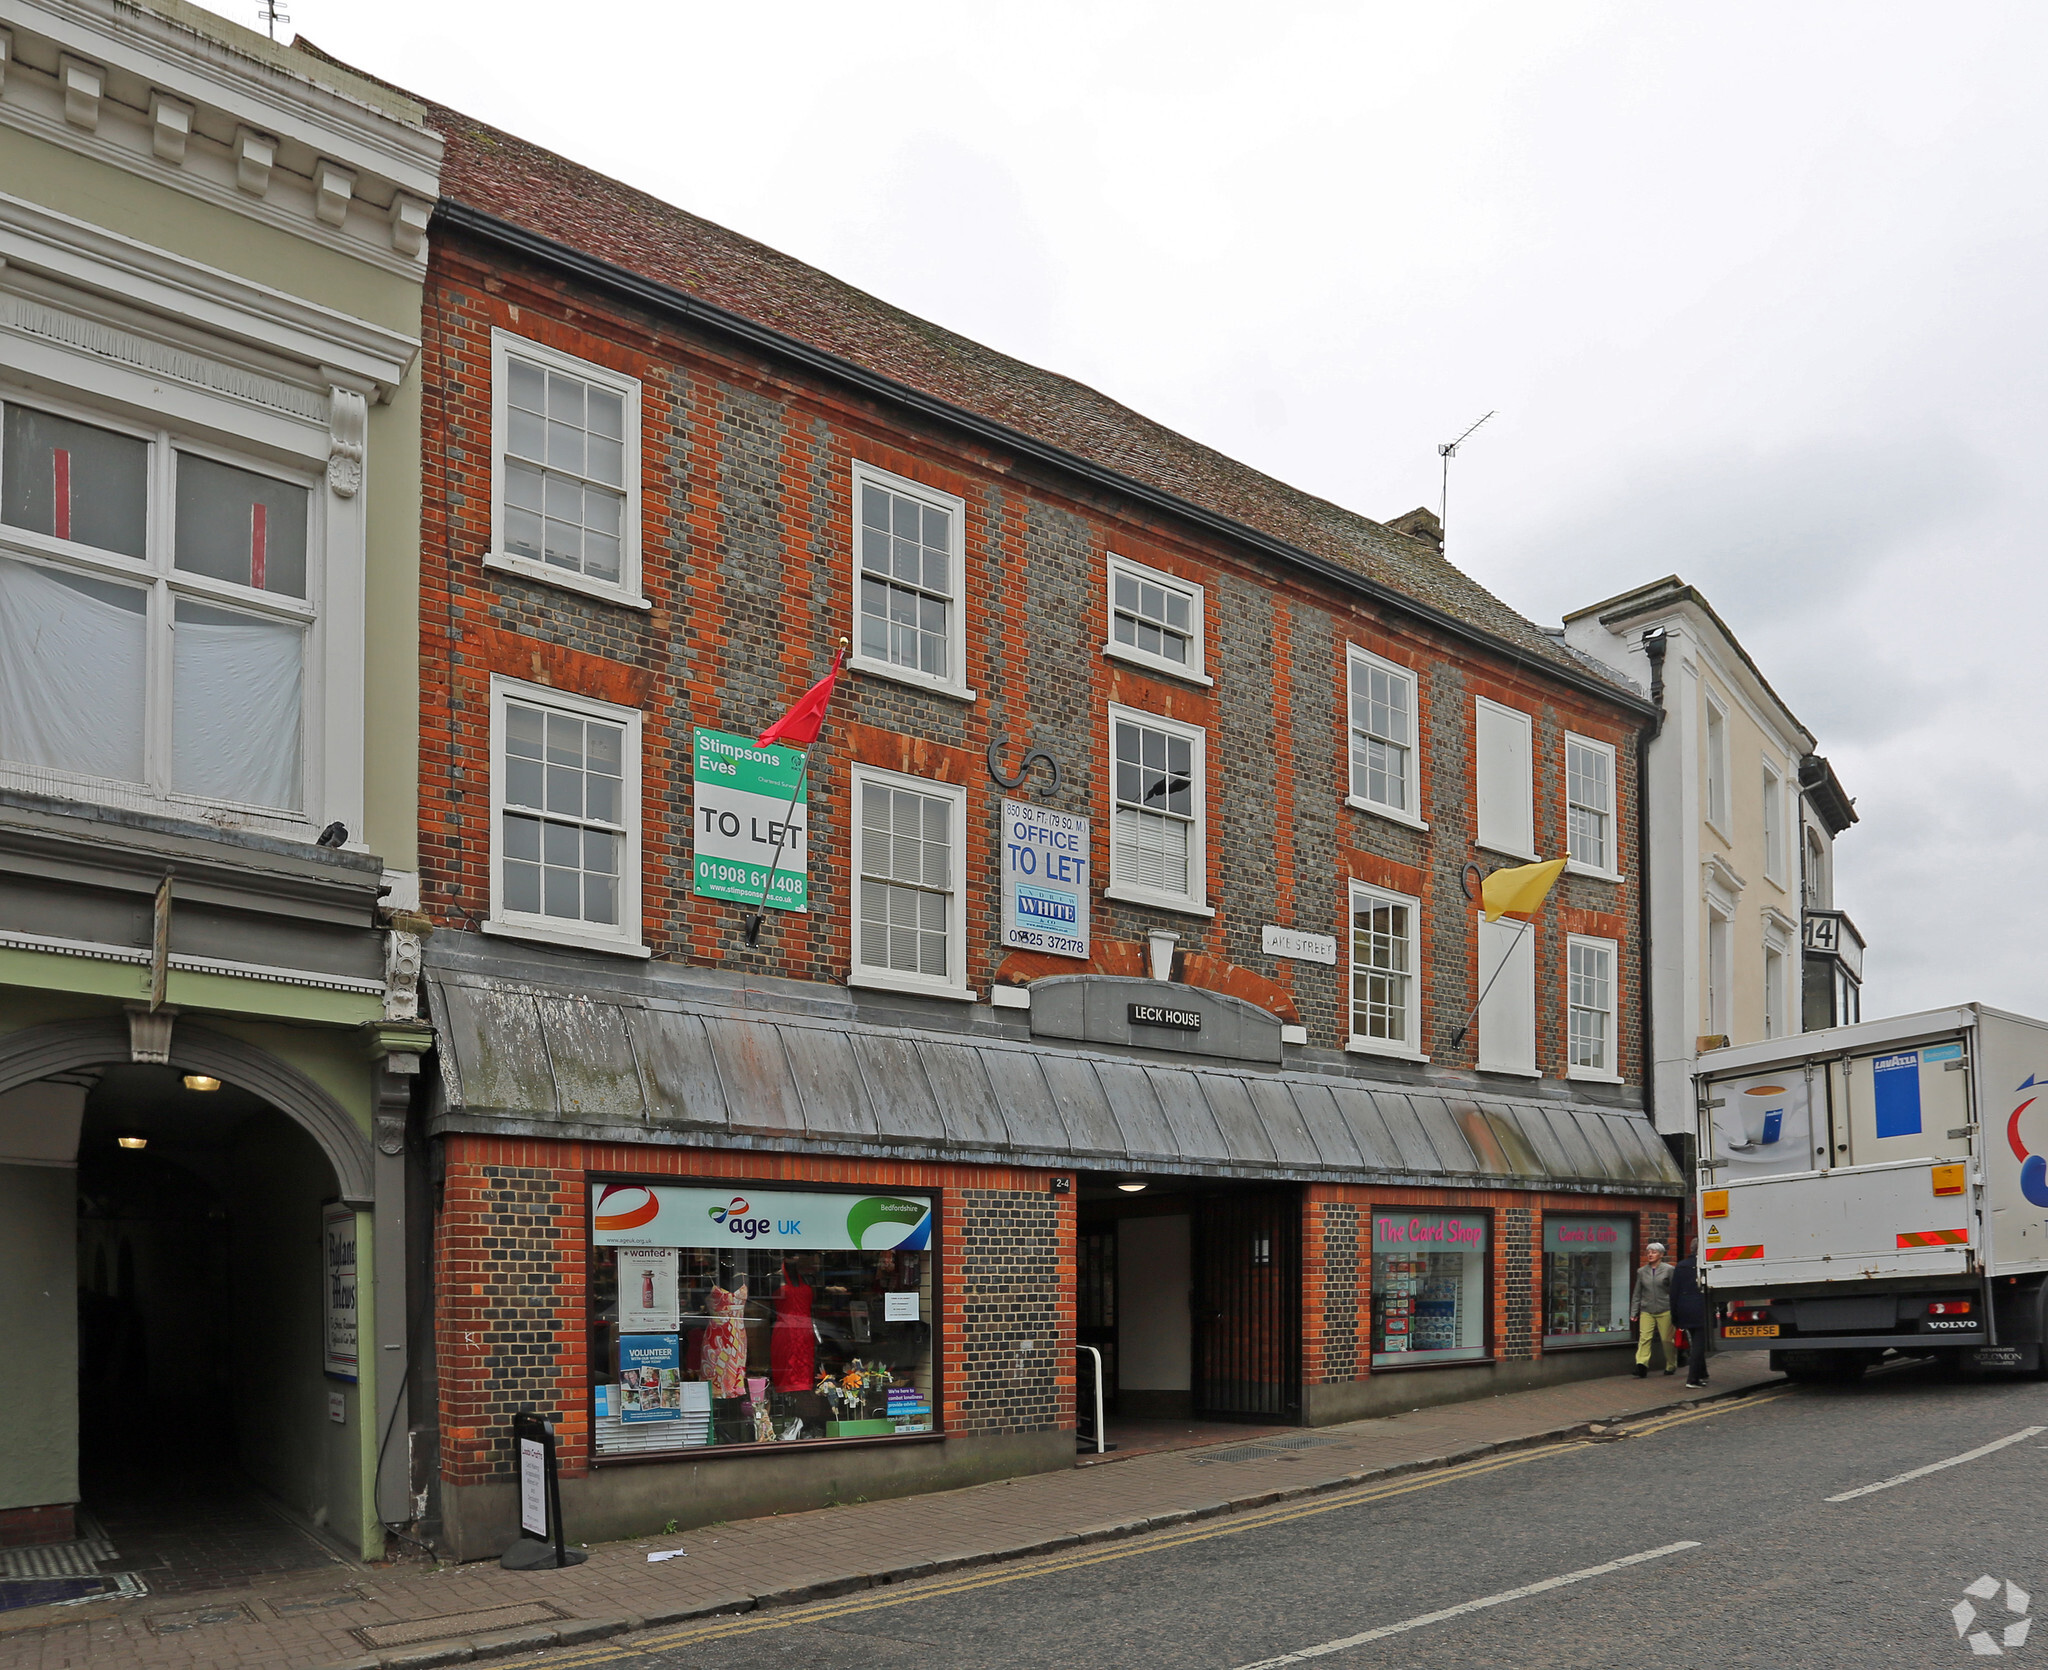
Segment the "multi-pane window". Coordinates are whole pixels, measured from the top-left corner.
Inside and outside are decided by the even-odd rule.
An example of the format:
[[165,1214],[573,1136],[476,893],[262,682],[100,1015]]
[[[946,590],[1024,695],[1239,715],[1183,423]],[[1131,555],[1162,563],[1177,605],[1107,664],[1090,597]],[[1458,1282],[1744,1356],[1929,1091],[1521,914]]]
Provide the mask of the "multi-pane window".
[[1574,736],[1566,736],[1566,764],[1568,856],[1576,864],[1604,873],[1614,870],[1613,831],[1615,751],[1610,746]]
[[1355,1044],[1398,1046],[1403,1052],[1416,1050],[1416,910],[1414,901],[1354,883],[1351,899],[1351,1040]]
[[860,784],[861,831],[859,961],[867,967],[943,981],[957,979],[949,946],[953,888],[953,798],[868,779]]
[[1354,649],[1348,657],[1350,796],[1373,807],[1412,815],[1416,811],[1415,756],[1416,721],[1414,676],[1409,672]]
[[637,469],[638,385],[634,380],[500,332],[496,339],[499,557],[514,566],[527,565],[553,579],[610,592],[629,593],[637,589],[633,479]]
[[631,710],[571,697],[508,679],[493,679],[496,754],[493,773],[496,881],[493,916],[499,923],[604,941],[637,938],[637,791],[639,720]]
[[1780,775],[1767,763],[1762,766],[1762,820],[1765,855],[1765,872],[1768,879],[1782,882],[1785,876],[1783,787]]
[[958,573],[959,502],[940,495],[911,491],[910,485],[858,470],[854,479],[857,502],[859,658],[885,669],[901,669],[943,684],[959,679],[954,636]]
[[1206,884],[1201,869],[1201,732],[1167,721],[1113,710],[1111,724],[1113,764],[1112,800],[1112,883],[1175,902],[1196,900]]
[[1606,1075],[1614,1072],[1614,1010],[1613,971],[1613,943],[1572,937],[1568,946],[1569,1067],[1574,1070]]
[[88,778],[123,796],[182,797],[281,814],[298,813],[305,803],[304,724],[306,645],[316,621],[311,580],[313,497],[306,485],[224,462],[159,431],[140,435],[10,401],[0,411],[0,761],[75,792]]
[[1108,559],[1110,638],[1106,653],[1206,683],[1203,671],[1203,588],[1114,555]]

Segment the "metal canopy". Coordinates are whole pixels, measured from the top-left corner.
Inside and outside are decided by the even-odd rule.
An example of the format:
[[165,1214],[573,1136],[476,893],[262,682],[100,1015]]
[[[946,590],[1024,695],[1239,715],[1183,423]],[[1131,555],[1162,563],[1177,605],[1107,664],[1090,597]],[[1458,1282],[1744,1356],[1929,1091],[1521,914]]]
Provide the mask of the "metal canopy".
[[1668,1150],[1641,1114],[1581,1104],[1388,1085],[1333,1075],[1144,1058],[1020,1040],[952,1035],[847,1019],[610,992],[594,996],[459,971],[427,973],[446,1101],[439,1128],[629,1141],[1286,1181],[1416,1182],[1676,1194],[1684,1183]]

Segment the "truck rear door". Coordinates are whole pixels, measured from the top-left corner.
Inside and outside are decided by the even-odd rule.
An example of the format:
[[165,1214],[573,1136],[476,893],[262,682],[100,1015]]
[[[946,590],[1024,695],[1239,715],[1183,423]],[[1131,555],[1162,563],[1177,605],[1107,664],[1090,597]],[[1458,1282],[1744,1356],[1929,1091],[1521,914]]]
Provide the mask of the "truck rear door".
[[1962,1158],[1967,1155],[1971,1119],[1968,1064],[1962,1041],[1948,1041],[1911,1048],[1853,1055],[1836,1065],[1831,1073],[1835,1107],[1833,1164],[1862,1167],[1912,1159]]

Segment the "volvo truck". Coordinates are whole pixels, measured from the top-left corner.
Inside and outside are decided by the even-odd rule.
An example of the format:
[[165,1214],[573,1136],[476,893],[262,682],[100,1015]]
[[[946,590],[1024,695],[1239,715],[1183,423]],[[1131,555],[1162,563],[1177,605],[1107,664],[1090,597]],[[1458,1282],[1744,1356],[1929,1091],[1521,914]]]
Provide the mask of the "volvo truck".
[[1723,1350],[1769,1350],[1772,1366],[1797,1379],[1850,1379],[1887,1354],[1936,1357],[1958,1367],[2044,1372],[2048,1295],[2048,1024],[1972,1004],[1717,1050],[1701,1056],[1694,1079],[1698,1104],[1697,1250],[1716,1340]]

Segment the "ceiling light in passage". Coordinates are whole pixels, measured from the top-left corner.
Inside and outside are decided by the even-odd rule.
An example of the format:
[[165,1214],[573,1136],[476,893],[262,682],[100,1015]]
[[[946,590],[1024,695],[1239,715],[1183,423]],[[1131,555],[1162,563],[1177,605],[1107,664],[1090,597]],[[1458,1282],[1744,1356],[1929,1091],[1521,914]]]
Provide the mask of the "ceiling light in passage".
[[145,1136],[137,1135],[123,1135],[116,1138],[119,1147],[130,1150],[140,1150],[146,1148],[148,1140]]
[[182,1081],[186,1089],[197,1092],[212,1092],[220,1089],[222,1081],[215,1077],[202,1074],[185,1074]]
[[1143,1181],[1128,1181],[1117,1184],[1117,1188],[1122,1192],[1131,1193],[1141,1192],[1147,1188],[1147,1183]]

